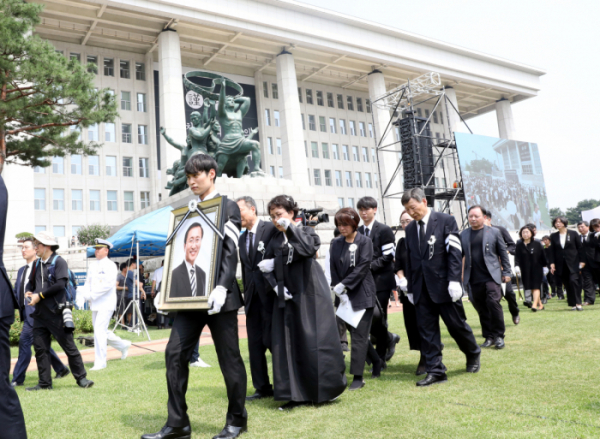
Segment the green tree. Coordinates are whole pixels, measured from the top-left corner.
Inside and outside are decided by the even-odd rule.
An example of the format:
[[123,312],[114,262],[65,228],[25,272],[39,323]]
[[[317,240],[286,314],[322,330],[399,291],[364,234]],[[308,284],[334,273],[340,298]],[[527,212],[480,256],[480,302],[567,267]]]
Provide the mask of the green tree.
[[487,159],[483,158],[484,159],[480,159],[472,160],[468,165],[468,170],[475,173],[479,173],[488,175],[492,174],[493,165],[492,162]]
[[581,201],[574,207],[568,208],[566,212],[566,216],[570,224],[575,224],[582,220],[581,213],[582,211],[591,210],[600,205],[600,200],[590,199],[586,199]]
[[40,20],[39,15],[44,6],[19,0],[0,0],[0,173],[5,163],[18,163],[29,166],[50,166],[50,157],[76,154],[93,155],[101,145],[94,142],[88,143],[81,142],[79,131],[69,131],[70,126],[86,127],[101,122],[112,122],[118,115],[115,99],[105,90],[97,91],[94,86],[94,72],[98,68],[92,64],[85,66],[75,59],[68,59],[57,52],[50,43],[31,33]]
[[549,210],[549,215],[551,219],[553,219],[559,216],[565,216],[565,213],[559,208],[552,208],[550,209]]
[[91,224],[93,225],[86,226],[79,229],[77,233],[77,237],[79,242],[84,245],[91,245],[95,243],[95,238],[105,239],[110,236],[110,227],[107,225]]

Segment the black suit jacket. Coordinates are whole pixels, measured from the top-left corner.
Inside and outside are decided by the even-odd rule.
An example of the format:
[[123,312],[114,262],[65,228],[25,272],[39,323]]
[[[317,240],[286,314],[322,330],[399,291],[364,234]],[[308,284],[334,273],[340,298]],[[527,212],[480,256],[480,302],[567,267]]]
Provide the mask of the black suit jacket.
[[[192,297],[191,285],[189,275],[185,261],[172,271],[171,290],[169,296],[171,298],[185,298]],[[196,280],[196,297],[206,296],[205,288],[206,276],[204,271],[195,264]]]
[[418,221],[413,221],[407,226],[406,231],[407,259],[406,257],[407,268],[405,274],[408,284],[408,291],[413,291],[415,304],[418,304],[424,281],[433,303],[441,303],[452,302],[448,290],[449,281],[461,282],[462,272],[462,250],[456,220],[452,216],[439,212],[431,211],[426,230],[426,242],[434,235],[433,254],[430,260],[429,245],[425,245],[425,249],[419,250]]
[[573,230],[567,230],[567,235],[564,250],[561,245],[559,232],[555,232],[550,235],[551,243],[549,255],[550,259],[549,263],[555,265],[556,273],[561,275],[565,264],[569,269],[572,275],[580,272],[579,264],[582,260],[581,248],[582,248],[581,240],[579,234]]
[[[593,265],[595,264],[595,257],[596,253],[600,240],[594,238],[594,233],[589,231],[586,239],[582,242],[581,253],[581,261],[588,265],[588,264]],[[580,240],[582,235],[578,235]]]
[[8,205],[8,193],[2,176],[0,174],[0,318],[11,316],[14,316],[15,309],[19,308],[17,300],[3,262],[3,255],[4,243]]
[[511,255],[515,255],[516,248],[516,244],[508,231],[505,227],[493,225],[492,227],[497,229],[500,231],[506,245],[506,249]]
[[[14,288],[15,296],[17,299],[19,313],[20,319],[23,323],[26,319],[32,327],[33,325],[33,320],[31,316],[35,309],[35,307],[31,306],[24,306],[24,294],[28,291],[27,287],[29,283],[27,278],[25,281],[25,290],[22,289],[23,278],[27,265],[26,265],[18,270],[16,282]],[[32,268],[37,263],[34,261]]]
[[[396,288],[393,266],[395,241],[394,233],[390,227],[375,220],[369,236],[373,244],[373,259],[371,263],[371,270],[376,286],[376,291],[390,291]],[[359,234],[365,234],[365,226],[360,226],[358,230]]]
[[265,251],[272,238],[278,231],[274,225],[270,222],[259,220],[254,238],[254,244],[251,249],[252,259],[246,250],[246,243],[248,234],[248,230],[241,234],[239,238],[239,254],[242,265],[242,277],[244,288],[244,297],[246,312],[248,309],[253,298],[257,293],[263,304],[273,303],[272,297],[267,293],[272,289],[269,284],[265,282],[264,277],[257,264],[263,260],[263,253],[257,251],[260,242],[263,242]]
[[373,259],[373,245],[371,240],[358,232],[353,243],[357,246],[355,253],[355,265],[351,267],[351,251],[343,251],[345,238],[343,235],[336,238],[331,242],[330,253],[331,279],[331,286],[334,286],[341,282],[346,288],[348,296],[354,310],[357,311],[375,306],[376,296],[375,282],[371,273],[370,266]]

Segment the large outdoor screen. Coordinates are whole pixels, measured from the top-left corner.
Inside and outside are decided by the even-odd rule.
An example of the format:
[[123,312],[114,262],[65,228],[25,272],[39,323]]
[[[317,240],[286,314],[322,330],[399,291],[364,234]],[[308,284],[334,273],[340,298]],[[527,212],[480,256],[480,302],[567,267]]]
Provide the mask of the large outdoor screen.
[[527,223],[534,223],[538,230],[549,230],[551,226],[547,196],[538,147],[535,143],[502,139],[456,132],[455,135],[467,207],[478,204],[493,212],[493,224],[503,226],[510,230],[518,230]]

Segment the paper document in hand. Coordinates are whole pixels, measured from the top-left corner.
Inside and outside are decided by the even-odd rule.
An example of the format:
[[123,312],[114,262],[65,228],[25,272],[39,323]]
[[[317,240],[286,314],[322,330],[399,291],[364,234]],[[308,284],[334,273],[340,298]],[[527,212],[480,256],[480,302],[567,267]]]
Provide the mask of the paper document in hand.
[[337,310],[336,315],[343,320],[348,324],[355,328],[356,328],[363,316],[366,310],[354,311],[351,304],[349,300],[341,302]]

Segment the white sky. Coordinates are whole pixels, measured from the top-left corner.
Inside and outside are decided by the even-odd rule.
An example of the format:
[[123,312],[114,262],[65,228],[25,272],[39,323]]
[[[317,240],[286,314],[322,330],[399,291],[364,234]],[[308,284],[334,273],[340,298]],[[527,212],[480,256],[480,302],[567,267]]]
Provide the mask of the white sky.
[[[600,129],[594,127],[600,126],[600,0],[576,0],[569,2],[554,0],[509,0],[497,1],[467,0],[421,0],[417,1],[393,0],[301,0],[306,3],[422,35],[543,69],[548,73],[541,78],[541,90],[538,96],[513,105],[513,110],[518,140],[538,143],[549,200],[550,207],[574,207],[578,201],[588,198],[600,199]],[[474,133],[497,137],[498,131],[495,111],[467,121]]]

